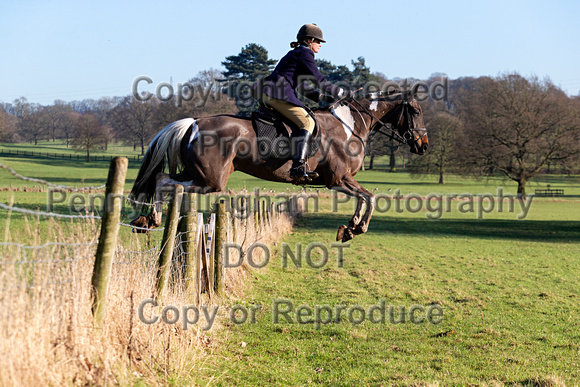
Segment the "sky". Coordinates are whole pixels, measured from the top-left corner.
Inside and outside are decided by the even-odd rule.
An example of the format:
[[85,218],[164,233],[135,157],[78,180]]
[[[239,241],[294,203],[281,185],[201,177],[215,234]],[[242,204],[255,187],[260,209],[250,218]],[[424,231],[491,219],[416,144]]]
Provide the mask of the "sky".
[[386,0],[374,1],[333,0],[273,2],[269,1],[187,1],[183,0],[149,1],[102,1],[0,0],[0,102],[8,103],[25,96],[29,102],[50,105],[57,99],[68,101],[130,95],[134,81],[141,76],[148,76],[153,82],[150,86],[140,82],[140,91],[154,92],[158,85],[165,82],[182,83],[210,68],[223,70],[221,63],[227,56],[236,55],[249,43],[257,43],[266,48],[271,58],[279,59],[286,53],[298,30],[304,23],[315,23],[322,28],[326,42],[316,57],[351,68],[351,61],[363,56],[372,72],[381,72],[390,79],[409,77],[426,80],[432,73],[444,73],[451,79],[467,76],[496,76],[509,72],[517,72],[526,77],[548,78],[570,95],[580,95],[580,0],[477,1],[396,1]]

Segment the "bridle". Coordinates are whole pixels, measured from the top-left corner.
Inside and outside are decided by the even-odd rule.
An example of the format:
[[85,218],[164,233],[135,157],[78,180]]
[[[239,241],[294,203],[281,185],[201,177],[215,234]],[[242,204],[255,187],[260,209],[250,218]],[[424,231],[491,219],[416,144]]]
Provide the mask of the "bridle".
[[[405,117],[407,121],[407,127],[405,132],[401,135],[398,130],[391,125],[389,126],[356,100],[357,99],[352,99],[364,113],[368,114],[372,118],[369,127],[373,127],[373,119],[381,126],[373,130],[372,133],[380,133],[385,135],[391,139],[393,139],[402,144],[406,144],[412,146],[427,135],[427,131],[426,128],[412,128],[410,111],[410,106],[408,100],[407,93],[402,93],[402,98],[401,109],[397,123],[401,122]],[[378,99],[384,96],[391,97],[392,93],[377,92],[365,96],[365,98],[372,100]],[[416,138],[415,133],[420,131],[424,132]],[[353,106],[357,111],[360,110]],[[387,132],[383,131],[384,128]],[[387,115],[391,113],[390,111]]]

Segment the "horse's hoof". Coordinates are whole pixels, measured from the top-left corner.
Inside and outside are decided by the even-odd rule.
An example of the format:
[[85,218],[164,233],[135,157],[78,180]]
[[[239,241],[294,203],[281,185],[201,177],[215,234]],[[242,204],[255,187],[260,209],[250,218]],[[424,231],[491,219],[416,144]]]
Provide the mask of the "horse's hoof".
[[344,233],[347,228],[347,226],[343,225],[338,228],[338,230],[336,240],[337,241],[339,241],[343,239]]
[[344,233],[342,237],[342,243],[344,243],[348,241],[353,239],[354,237],[353,229],[349,227],[347,227],[344,231]]
[[141,215],[140,216],[132,220],[130,223],[131,226],[140,227],[138,228],[134,228],[133,227],[132,232],[137,233],[147,233],[147,231],[142,229],[147,228],[149,228],[147,219],[145,216]]

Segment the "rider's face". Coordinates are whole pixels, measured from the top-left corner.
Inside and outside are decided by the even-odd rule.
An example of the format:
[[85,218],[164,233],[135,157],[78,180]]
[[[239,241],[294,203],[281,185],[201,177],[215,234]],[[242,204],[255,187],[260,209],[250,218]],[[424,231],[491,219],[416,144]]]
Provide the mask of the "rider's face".
[[314,53],[318,53],[320,49],[321,45],[321,42],[319,40],[315,39],[314,39],[311,44],[311,48]]

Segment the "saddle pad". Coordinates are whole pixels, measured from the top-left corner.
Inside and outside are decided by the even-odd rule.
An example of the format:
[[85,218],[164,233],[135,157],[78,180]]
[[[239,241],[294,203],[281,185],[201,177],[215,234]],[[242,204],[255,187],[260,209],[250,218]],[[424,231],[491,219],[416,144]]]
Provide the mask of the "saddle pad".
[[[262,159],[273,159],[288,160],[292,159],[292,151],[295,147],[291,138],[291,130],[297,131],[296,127],[291,127],[278,118],[274,119],[270,116],[266,117],[254,112],[252,116],[252,121],[254,129],[256,133],[259,152]],[[312,157],[319,151],[321,139],[319,127],[315,126],[315,135],[310,138],[309,145],[308,159]]]

